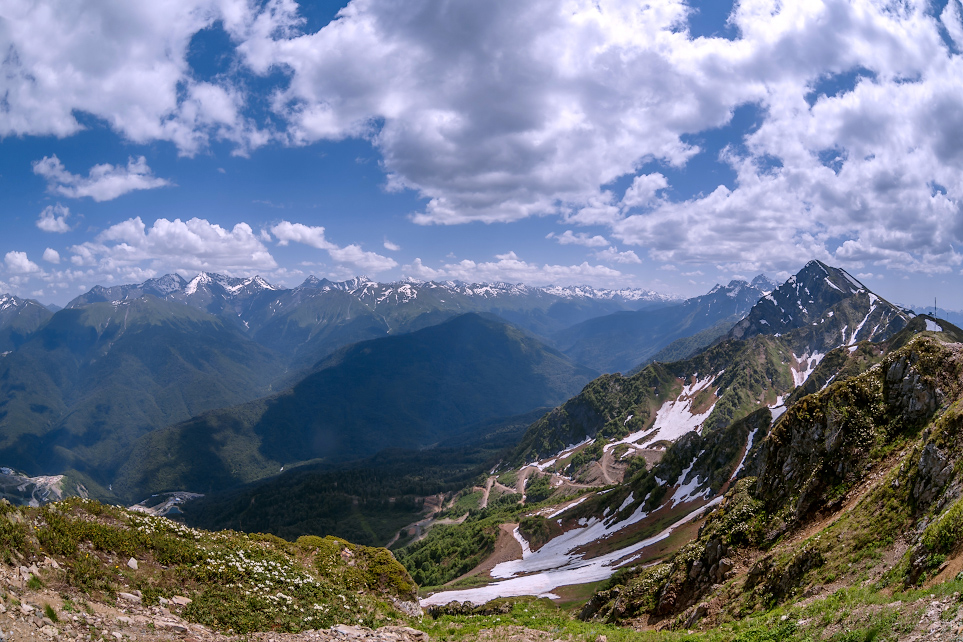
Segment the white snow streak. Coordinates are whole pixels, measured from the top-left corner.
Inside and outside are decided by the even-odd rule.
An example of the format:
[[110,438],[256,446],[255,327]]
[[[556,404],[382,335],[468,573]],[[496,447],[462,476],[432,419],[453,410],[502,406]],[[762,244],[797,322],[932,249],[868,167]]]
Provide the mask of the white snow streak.
[[[748,437],[745,451],[740,462],[732,474],[730,480],[735,479],[738,474],[742,469],[749,452],[754,444],[758,429],[758,427],[750,433]],[[782,412],[785,412],[785,407],[783,407]]]
[[692,412],[692,404],[696,395],[710,386],[716,377],[709,376],[685,387],[676,399],[665,402],[659,410],[654,423],[651,427],[633,433],[618,441],[606,445],[603,450],[607,451],[622,443],[634,445],[639,440],[646,435],[657,429],[659,431],[635,447],[642,448],[646,447],[656,440],[667,440],[674,441],[688,432],[699,429],[714,408],[715,402],[705,411],[697,414]]
[[[798,370],[795,366],[790,366],[791,373],[793,377],[794,385],[798,387],[804,383],[812,373],[821,360],[825,357],[825,354],[819,353],[814,353],[811,355],[805,353],[801,356],[792,355],[794,359],[800,366]],[[803,369],[802,363],[806,364],[805,369]]]

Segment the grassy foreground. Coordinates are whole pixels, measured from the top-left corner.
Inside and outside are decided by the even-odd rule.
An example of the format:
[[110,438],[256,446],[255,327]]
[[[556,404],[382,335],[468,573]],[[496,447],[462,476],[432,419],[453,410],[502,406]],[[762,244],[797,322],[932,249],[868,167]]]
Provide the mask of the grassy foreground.
[[485,615],[441,615],[434,619],[425,617],[417,627],[429,633],[432,640],[494,640],[539,639],[535,631],[545,632],[547,640],[564,640],[596,642],[602,634],[608,642],[817,642],[880,642],[910,639],[916,636],[936,640],[963,640],[962,580],[954,580],[925,589],[891,593],[870,588],[843,588],[824,596],[802,600],[737,621],[729,621],[709,630],[637,631],[630,627],[578,620],[576,612],[558,608],[548,599],[524,598],[494,601],[478,609]]

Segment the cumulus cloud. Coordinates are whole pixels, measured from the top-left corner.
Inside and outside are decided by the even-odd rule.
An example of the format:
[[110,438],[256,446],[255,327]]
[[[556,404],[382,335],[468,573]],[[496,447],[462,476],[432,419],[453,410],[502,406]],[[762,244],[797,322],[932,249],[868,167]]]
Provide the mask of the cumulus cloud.
[[131,191],[157,188],[170,185],[170,181],[156,177],[148,166],[144,155],[136,159],[130,157],[126,167],[103,164],[93,166],[86,177],[68,172],[58,157],[54,155],[42,159],[33,163],[33,171],[47,180],[49,191],[73,198],[89,197],[98,202],[112,200]]
[[402,267],[403,272],[408,276],[423,280],[459,280],[473,282],[521,282],[534,285],[601,284],[609,285],[616,279],[624,276],[621,272],[604,266],[588,264],[586,261],[579,265],[558,265],[530,263],[519,258],[514,251],[494,256],[496,261],[478,262],[467,259],[454,263],[448,263],[439,268],[427,267],[419,257],[411,263]]
[[396,252],[401,250],[401,246],[395,243],[385,239],[383,244],[384,248],[390,251]]
[[414,217],[416,222],[448,224],[469,221],[504,221],[557,212],[561,203],[584,203],[604,184],[632,170],[643,157],[679,165],[697,150],[679,140],[679,133],[725,124],[741,92],[722,83],[714,93],[688,82],[692,74],[668,55],[689,40],[682,27],[689,9],[681,1],[642,5],[618,1],[563,3],[545,0],[527,3],[499,0],[480,6],[427,0],[404,6],[382,1],[352,2],[336,20],[317,33],[263,42],[245,58],[254,69],[266,71],[276,64],[292,71],[291,84],[276,96],[275,110],[289,122],[288,134],[293,144],[368,135],[382,153],[391,188],[412,188],[430,200],[426,209]]
[[21,251],[10,251],[5,254],[4,261],[8,272],[15,274],[28,274],[40,272],[39,266],[35,263],[29,260],[27,254]]
[[368,273],[376,273],[388,270],[398,265],[395,260],[373,252],[365,251],[357,244],[341,247],[327,240],[324,233],[324,227],[307,225],[283,221],[271,228],[271,232],[278,240],[278,245],[285,246],[292,241],[327,251],[331,258],[338,263],[349,265]]
[[566,245],[574,244],[589,247],[603,247],[609,245],[609,241],[605,238],[599,235],[590,236],[586,233],[575,233],[571,230],[566,230],[563,234],[559,235],[550,232],[545,238],[556,239],[559,244]]
[[648,205],[653,201],[658,191],[668,187],[668,182],[665,176],[660,173],[637,175],[630,186],[625,192],[621,201],[622,208],[630,208]]
[[627,251],[619,252],[616,247],[611,246],[603,250],[593,253],[596,259],[609,263],[636,264],[642,264],[641,260],[634,251]]
[[59,233],[64,233],[70,230],[70,227],[66,220],[70,215],[69,208],[57,203],[57,204],[45,207],[40,214],[36,222],[36,226],[40,229],[46,232]]
[[[957,177],[963,160],[963,70],[958,52],[942,41],[941,24],[955,45],[963,31],[959,0],[951,0],[939,17],[924,2],[908,2],[897,12],[884,5],[831,0],[817,3],[780,3],[768,0],[737,3],[730,18],[739,38],[692,38],[685,28],[690,10],[685,2],[668,0],[640,5],[618,0],[516,3],[505,0],[478,7],[425,0],[403,8],[380,0],[351,3],[335,21],[317,33],[265,39],[244,58],[257,71],[281,65],[292,72],[291,84],[276,96],[275,111],[289,122],[288,137],[293,144],[366,136],[381,150],[390,188],[415,190],[430,201],[415,222],[451,224],[472,221],[510,221],[533,215],[558,214],[571,224],[608,226],[617,240],[643,248],[655,259],[781,271],[815,256],[855,265],[861,261],[895,269],[934,271],[957,265],[963,236],[963,186]],[[755,105],[761,113],[762,126],[737,138],[718,160],[734,167],[738,180],[687,199],[670,199],[667,173],[640,170],[655,163],[678,172],[700,151],[689,136],[728,124],[737,106]],[[621,195],[612,192],[614,180],[628,175],[633,181]],[[836,165],[826,159],[836,150]]]
[[[18,2],[4,7],[4,22],[16,28],[0,29],[0,45],[4,52],[4,78],[0,81],[6,105],[0,114],[0,136],[19,135],[69,136],[85,128],[77,116],[80,111],[103,120],[120,135],[139,144],[163,139],[175,143],[183,154],[195,154],[213,139],[233,141],[242,152],[265,143],[271,135],[241,114],[246,99],[229,77],[212,82],[196,81],[186,60],[191,39],[198,31],[219,24],[235,38],[243,39],[256,18],[257,7],[245,0],[159,0],[152,2],[102,3],[56,0],[42,3]],[[271,5],[287,5],[290,13],[293,3],[276,0]],[[280,27],[281,13],[274,11],[276,27]]]
[[189,220],[158,218],[149,228],[139,216],[114,225],[99,233],[94,240],[69,247],[70,261],[75,266],[96,268],[96,273],[133,280],[141,280],[154,276],[160,271],[198,272],[209,271],[240,275],[250,275],[256,272],[272,270],[277,267],[276,261],[265,246],[247,223],[238,223],[229,230],[204,219],[194,218]]
[[[354,0],[320,31],[306,34],[294,0],[161,0],[149,3],[54,2],[14,4],[5,15],[0,40],[5,55],[0,135],[71,135],[84,127],[75,114],[91,114],[134,143],[169,140],[184,154],[195,154],[215,139],[230,141],[239,154],[272,141],[292,145],[362,136],[380,152],[388,190],[413,190],[428,203],[412,220],[422,224],[511,221],[533,216],[557,215],[567,224],[604,226],[604,238],[633,246],[657,260],[777,273],[813,258],[906,271],[933,272],[960,267],[963,220],[963,4],[950,0],[937,16],[925,1],[886,2],[745,0],[735,4],[730,20],[736,39],[693,37],[688,28],[692,7],[685,0],[547,0],[452,3],[441,0]],[[194,75],[186,56],[193,35],[206,28],[224,28],[233,44],[231,72],[205,82]],[[698,147],[699,135],[731,123],[738,107],[758,109],[757,127],[730,133],[732,144],[718,156]],[[686,172],[718,162],[729,165],[736,180],[685,192]],[[355,246],[334,247],[346,261],[386,261]],[[266,95],[249,93],[273,82]],[[55,183],[80,194],[77,184]]]
[[49,247],[45,249],[42,257],[44,261],[54,264],[59,264],[61,259],[59,252]]

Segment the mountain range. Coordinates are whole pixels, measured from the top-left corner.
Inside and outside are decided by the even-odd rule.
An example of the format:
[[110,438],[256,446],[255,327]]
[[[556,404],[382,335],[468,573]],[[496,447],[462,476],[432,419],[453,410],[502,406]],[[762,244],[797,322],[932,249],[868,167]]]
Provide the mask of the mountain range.
[[201,492],[222,490],[278,472],[284,466],[312,460],[335,462],[370,456],[387,447],[419,449],[456,436],[480,422],[507,417],[556,404],[576,393],[598,373],[572,363],[559,353],[504,322],[474,314],[468,314],[407,334],[362,342],[343,348],[321,362],[313,373],[283,393],[238,406],[207,412],[186,422],[149,433],[136,444],[113,486],[124,498],[187,487]]
[[[646,628],[728,631],[740,639],[808,639],[831,625],[812,617],[812,605],[847,592],[849,602],[921,585],[930,591],[950,590],[963,564],[959,462],[963,331],[944,319],[915,314],[883,299],[845,271],[813,260],[783,283],[735,281],[682,303],[646,294],[557,292],[520,286],[309,281],[289,291],[259,280],[200,275],[192,281],[171,277],[131,286],[95,289],[55,312],[10,296],[0,308],[0,331],[9,325],[9,348],[0,359],[0,455],[11,467],[67,474],[30,478],[4,467],[11,499],[41,503],[75,492],[130,502],[154,494],[135,508],[148,512],[179,505],[188,523],[269,531],[293,539],[308,533],[347,535],[366,544],[389,544],[415,581],[430,586],[421,601],[433,616],[519,615],[533,604],[510,608],[518,596],[545,592],[577,605],[580,619]],[[756,612],[778,625],[767,633],[750,623]],[[870,639],[891,624],[882,623],[857,639]],[[38,513],[47,521],[60,519],[59,508]],[[505,599],[479,608],[457,603]],[[842,614],[848,628],[863,622]]]

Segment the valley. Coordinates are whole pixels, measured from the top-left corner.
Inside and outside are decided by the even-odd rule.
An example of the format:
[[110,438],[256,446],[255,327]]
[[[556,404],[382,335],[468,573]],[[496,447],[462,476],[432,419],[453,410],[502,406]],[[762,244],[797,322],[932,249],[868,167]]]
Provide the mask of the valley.
[[[561,315],[556,290],[435,284],[307,281],[298,291],[280,291],[261,280],[231,280],[213,275],[92,291],[46,319],[6,357],[7,381],[43,376],[49,384],[6,387],[9,409],[25,408],[45,390],[57,390],[64,416],[87,412],[69,380],[97,382],[99,362],[139,365],[104,370],[125,386],[170,386],[190,354],[193,383],[175,394],[184,401],[203,389],[209,408],[186,405],[187,420],[126,425],[100,403],[101,427],[68,440],[48,422],[30,444],[49,444],[59,458],[38,458],[36,449],[10,445],[7,457],[51,475],[29,477],[11,470],[2,488],[8,500],[44,511],[63,502],[88,512],[87,497],[130,505],[132,514],[217,531],[268,532],[278,547],[329,534],[356,545],[390,548],[430,618],[418,620],[405,613],[371,619],[438,633],[442,622],[462,622],[445,637],[498,614],[524,627],[542,625],[525,614],[539,613],[570,633],[595,622],[617,640],[622,631],[752,631],[774,613],[802,613],[843,590],[913,591],[919,584],[955,586],[958,485],[953,466],[963,366],[963,332],[949,322],[893,306],[846,272],[814,260],[782,284],[734,282],[682,303],[645,294],[595,292]],[[322,350],[312,329],[282,350],[259,333],[279,318],[289,325],[329,293],[356,306],[397,306],[391,314],[404,321],[362,340],[352,331]],[[818,619],[795,616],[785,639],[802,639]],[[601,374],[572,358],[609,353]],[[46,363],[69,354],[74,368],[52,376]],[[159,360],[125,344],[167,346]],[[223,373],[243,373],[250,386],[223,385]],[[322,335],[352,316],[335,321],[314,317]],[[455,305],[412,310],[430,297]],[[546,317],[573,323],[555,335]],[[204,349],[194,346],[199,328],[209,333]],[[216,345],[233,357],[205,357]],[[621,372],[605,371],[632,353]],[[683,354],[672,361],[652,360],[657,354]],[[623,337],[618,332],[633,332],[642,350]],[[222,393],[203,381],[221,378]]]

